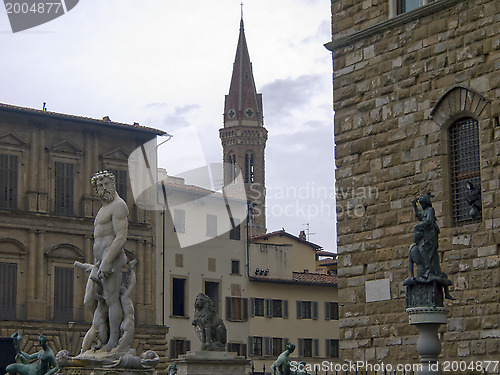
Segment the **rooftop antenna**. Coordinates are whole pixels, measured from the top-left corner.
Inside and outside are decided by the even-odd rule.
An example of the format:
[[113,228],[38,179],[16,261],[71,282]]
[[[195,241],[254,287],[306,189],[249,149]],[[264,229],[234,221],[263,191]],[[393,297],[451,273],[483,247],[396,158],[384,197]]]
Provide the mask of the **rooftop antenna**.
[[243,2],[240,3],[241,9],[241,20],[243,20],[243,4],[244,6]]
[[314,235],[317,233],[311,233],[310,230],[310,223],[305,223],[307,224],[302,224],[306,226],[306,235],[307,241],[310,241],[310,235]]

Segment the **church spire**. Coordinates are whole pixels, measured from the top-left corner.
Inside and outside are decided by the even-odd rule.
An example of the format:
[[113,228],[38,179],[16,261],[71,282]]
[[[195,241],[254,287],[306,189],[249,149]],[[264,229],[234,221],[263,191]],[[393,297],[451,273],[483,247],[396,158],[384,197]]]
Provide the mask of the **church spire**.
[[218,131],[223,149],[224,173],[224,185],[228,186],[234,181],[240,170],[244,182],[247,198],[249,202],[248,232],[250,237],[266,233],[265,201],[265,149],[267,138],[267,131],[263,124],[262,95],[257,93],[244,31],[243,17],[241,17],[239,35],[229,92],[225,97],[224,114],[224,127]]
[[257,93],[249,54],[244,30],[243,15],[243,9],[240,23],[239,37],[235,57],[233,65],[233,69],[229,92],[226,96],[224,116],[224,126],[244,125],[263,126],[262,101],[261,94]]

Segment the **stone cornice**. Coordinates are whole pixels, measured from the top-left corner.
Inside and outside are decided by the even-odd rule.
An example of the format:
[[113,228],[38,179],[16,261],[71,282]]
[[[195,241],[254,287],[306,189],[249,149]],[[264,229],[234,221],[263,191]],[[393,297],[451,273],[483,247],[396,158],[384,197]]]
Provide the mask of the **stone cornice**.
[[465,0],[437,0],[411,11],[404,13],[372,26],[335,40],[330,41],[324,45],[327,49],[333,52],[337,49],[354,44],[356,42],[382,33],[395,27],[401,26],[413,21],[445,9]]

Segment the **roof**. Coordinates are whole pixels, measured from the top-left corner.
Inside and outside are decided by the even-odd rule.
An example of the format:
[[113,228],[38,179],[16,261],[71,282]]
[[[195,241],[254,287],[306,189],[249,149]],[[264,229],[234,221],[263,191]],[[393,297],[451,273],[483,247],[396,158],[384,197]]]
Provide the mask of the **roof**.
[[295,240],[298,242],[302,243],[311,247],[316,250],[321,249],[322,249],[322,246],[313,243],[296,236],[293,235],[289,233],[284,230],[279,230],[277,231],[271,232],[264,235],[258,236],[253,237],[252,239],[254,242],[260,240],[265,240],[272,237],[279,236],[284,236]]
[[[167,190],[183,192],[190,193],[197,195],[200,197],[208,196],[220,198],[224,198],[224,194],[218,191],[214,191],[201,187],[195,185],[185,184],[172,183],[165,180],[159,182],[160,186],[163,185]],[[239,200],[243,202],[246,202],[246,197],[238,197],[234,195],[229,194],[225,194],[225,198],[233,200]]]
[[336,275],[323,274],[304,272],[292,272],[292,279],[287,279],[269,278],[264,276],[250,277],[250,281],[267,282],[274,283],[287,284],[306,285],[329,286],[337,286],[338,280]]
[[326,256],[335,258],[337,255],[337,253],[327,251],[323,250],[320,250],[316,252],[316,255],[321,256]]
[[330,258],[326,259],[324,259],[319,261],[319,265],[321,266],[332,265],[338,264],[337,263],[336,259]]
[[95,119],[87,117],[72,115],[49,111],[6,104],[4,103],[0,103],[0,111],[4,111],[24,114],[29,115],[37,115],[51,118],[69,120],[82,122],[99,126],[113,127],[134,130],[151,133],[158,135],[163,135],[167,133],[164,131],[148,127],[142,126],[137,123],[129,124],[111,121],[107,115],[101,119]]

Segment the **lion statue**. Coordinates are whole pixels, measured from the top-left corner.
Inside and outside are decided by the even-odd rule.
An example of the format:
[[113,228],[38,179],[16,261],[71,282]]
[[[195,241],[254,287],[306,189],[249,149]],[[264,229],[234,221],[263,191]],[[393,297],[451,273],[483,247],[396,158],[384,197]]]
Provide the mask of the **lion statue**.
[[196,298],[194,306],[195,308],[194,320],[192,322],[202,343],[202,350],[213,351],[224,351],[225,349],[227,338],[227,331],[224,323],[221,318],[217,316],[214,303],[208,296],[202,293],[199,293]]

